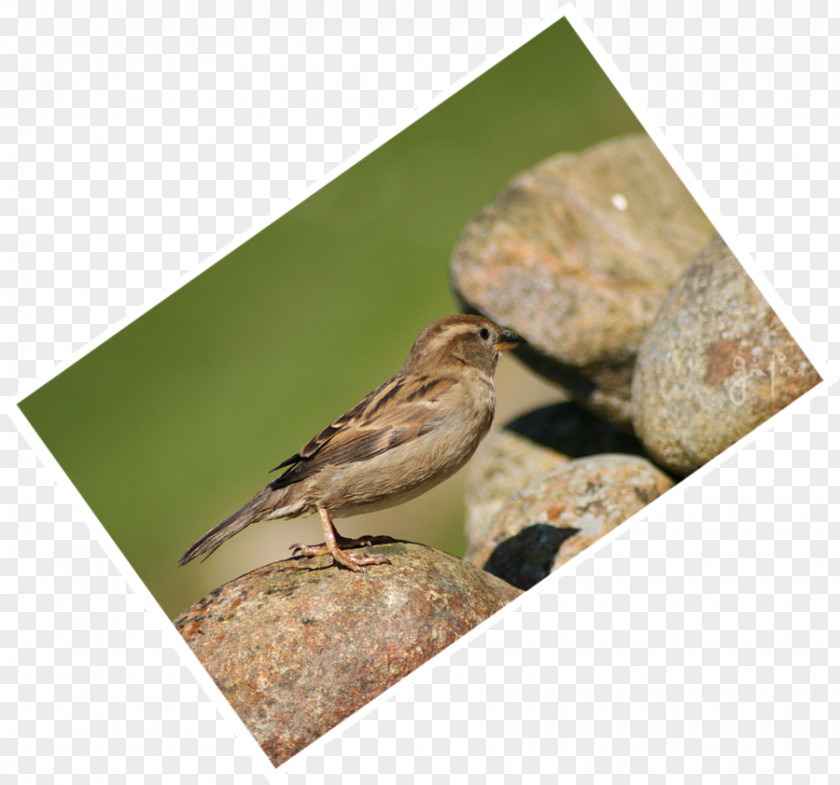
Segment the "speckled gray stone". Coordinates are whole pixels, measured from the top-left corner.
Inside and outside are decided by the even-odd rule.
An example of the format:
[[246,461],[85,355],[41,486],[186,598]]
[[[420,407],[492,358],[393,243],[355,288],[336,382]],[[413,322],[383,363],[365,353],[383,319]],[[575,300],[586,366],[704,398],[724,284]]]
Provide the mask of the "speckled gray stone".
[[563,402],[528,412],[512,420],[485,440],[467,467],[465,488],[466,536],[468,548],[477,542],[484,530],[511,495],[521,490],[536,478],[553,471],[575,458],[606,452],[643,454],[643,447],[636,438],[603,422],[573,402]]
[[537,479],[506,502],[473,548],[468,551],[467,559],[523,590],[529,588],[673,486],[671,479],[645,459],[635,455],[603,454],[571,461],[554,472]]
[[656,463],[681,476],[691,473],[819,382],[819,375],[721,238],[717,236],[703,251],[674,288],[643,342],[636,366],[632,390],[635,429]]
[[333,566],[331,557],[297,558],[271,564],[237,578],[198,601],[174,621],[178,629],[275,766],[279,765],[520,594],[517,589],[464,561],[422,545],[399,541],[370,547],[371,552],[387,555],[392,565],[367,566],[363,575]]
[[609,421],[631,429],[630,387],[633,364],[642,339],[671,287],[713,234],[713,228],[649,137],[635,136],[607,142],[578,154],[560,155],[515,178],[490,205],[467,226],[451,258],[451,283],[463,307],[486,315],[520,332],[530,343],[516,350],[516,355],[540,374],[563,385],[580,403]]

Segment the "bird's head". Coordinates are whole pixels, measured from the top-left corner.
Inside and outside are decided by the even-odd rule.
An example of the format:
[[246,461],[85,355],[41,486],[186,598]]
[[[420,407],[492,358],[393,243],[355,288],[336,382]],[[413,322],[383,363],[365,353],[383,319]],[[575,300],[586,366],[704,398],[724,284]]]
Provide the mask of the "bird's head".
[[442,318],[425,328],[417,338],[402,371],[414,372],[430,370],[450,364],[464,364],[492,376],[501,352],[511,349],[527,341],[511,330],[501,327],[489,319],[480,316],[459,314]]

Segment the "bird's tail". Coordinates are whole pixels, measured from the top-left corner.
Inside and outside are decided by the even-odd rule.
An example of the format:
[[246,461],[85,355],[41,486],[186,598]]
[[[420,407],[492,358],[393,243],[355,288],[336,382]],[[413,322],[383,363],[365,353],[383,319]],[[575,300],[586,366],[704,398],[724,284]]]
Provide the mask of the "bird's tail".
[[218,524],[193,543],[179,560],[179,564],[183,565],[196,558],[203,555],[205,559],[225,541],[251,524],[270,518],[299,515],[302,511],[291,506],[284,510],[281,499],[282,491],[275,490],[269,485],[262,490],[248,503]]

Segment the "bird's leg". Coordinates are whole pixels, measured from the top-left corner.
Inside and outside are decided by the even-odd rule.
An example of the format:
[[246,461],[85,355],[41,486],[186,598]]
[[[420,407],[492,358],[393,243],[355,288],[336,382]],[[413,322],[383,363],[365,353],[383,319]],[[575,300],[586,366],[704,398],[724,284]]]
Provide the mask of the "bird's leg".
[[344,549],[370,545],[375,538],[367,537],[352,539],[342,537],[337,531],[326,508],[319,506],[318,511],[321,518],[325,542],[317,545],[310,545],[296,544],[291,547],[295,555],[316,556],[331,554],[336,562],[347,568],[357,572],[361,572],[361,565],[390,564],[389,560],[382,556],[359,553],[347,553]]

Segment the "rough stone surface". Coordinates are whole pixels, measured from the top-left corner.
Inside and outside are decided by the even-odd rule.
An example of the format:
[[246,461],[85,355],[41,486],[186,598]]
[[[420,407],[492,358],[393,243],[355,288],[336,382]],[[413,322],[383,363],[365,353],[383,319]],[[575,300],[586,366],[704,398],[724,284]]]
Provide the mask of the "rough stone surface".
[[451,283],[464,309],[480,312],[520,332],[530,343],[516,350],[516,355],[540,374],[563,385],[578,401],[607,420],[631,428],[630,389],[632,371],[639,345],[671,287],[712,236],[714,229],[652,141],[644,135],[613,140],[578,154],[560,155],[515,178],[466,228],[451,259]]
[[297,558],[271,564],[235,579],[198,601],[175,620],[177,628],[275,765],[279,765],[520,594],[519,590],[464,561],[422,545],[397,541],[369,548],[388,557],[393,564],[366,567],[363,575],[333,566],[331,557]]
[[485,440],[467,467],[465,494],[467,543],[470,548],[480,537],[483,531],[511,495],[521,490],[537,477],[553,471],[573,459],[599,453],[617,452],[643,454],[643,447],[637,439],[603,422],[573,402],[565,402],[534,410],[512,420]]
[[692,472],[819,382],[818,374],[721,238],[717,236],[697,258],[670,294],[644,341],[636,367],[632,391],[635,428],[654,461],[681,477]]
[[479,543],[466,554],[469,560],[522,589],[529,588],[673,486],[671,479],[645,459],[634,455],[604,454],[573,460],[552,473],[539,478],[508,500],[484,532]]

